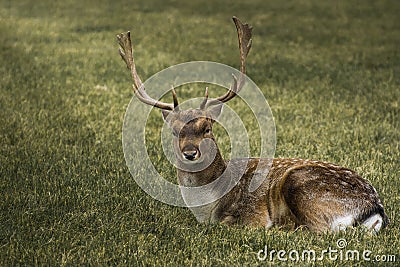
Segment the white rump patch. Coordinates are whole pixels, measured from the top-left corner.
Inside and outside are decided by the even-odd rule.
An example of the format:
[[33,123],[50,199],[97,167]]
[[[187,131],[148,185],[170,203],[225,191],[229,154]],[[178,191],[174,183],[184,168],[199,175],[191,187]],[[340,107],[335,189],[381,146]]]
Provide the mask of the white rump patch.
[[364,226],[369,230],[373,230],[373,231],[377,232],[381,229],[383,222],[382,216],[378,214],[374,214],[364,221],[362,224]]
[[270,229],[273,225],[273,222],[268,218],[267,217],[267,222],[265,226],[266,229]]
[[339,217],[335,218],[331,224],[331,227],[332,231],[340,231],[344,230],[348,227],[353,225],[355,219],[353,215],[345,215],[347,216]]

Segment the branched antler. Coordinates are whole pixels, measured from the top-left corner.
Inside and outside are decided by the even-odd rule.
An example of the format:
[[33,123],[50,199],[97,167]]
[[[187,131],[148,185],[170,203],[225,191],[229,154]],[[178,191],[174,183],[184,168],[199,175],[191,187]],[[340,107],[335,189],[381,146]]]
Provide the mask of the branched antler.
[[235,97],[242,88],[244,84],[244,79],[246,71],[246,59],[249,52],[251,48],[252,42],[252,27],[247,24],[248,23],[243,24],[238,18],[234,16],[233,19],[237,30],[239,45],[240,58],[240,62],[241,66],[240,67],[241,74],[239,78],[232,74],[233,78],[233,83],[229,90],[223,95],[217,98],[208,100],[206,107],[216,105],[220,103],[224,103],[230,100]]
[[[252,27],[247,24],[243,24],[238,18],[234,17],[233,18],[237,31],[239,44],[240,58],[240,68],[241,74],[239,78],[232,74],[233,78],[233,83],[229,90],[223,95],[214,99],[208,99],[208,89],[206,89],[206,95],[204,100],[199,108],[204,109],[212,105],[216,105],[220,103],[224,103],[235,97],[241,89],[243,87],[246,70],[246,59],[251,47],[252,41]],[[133,55],[132,46],[130,35],[130,32],[118,34],[117,37],[120,47],[119,52],[127,67],[130,70],[133,81],[133,90],[138,99],[143,103],[157,107],[160,109],[178,111],[178,99],[175,91],[172,87],[173,104],[159,101],[152,98],[148,95],[140,78],[137,73]]]
[[117,39],[120,45],[119,52],[122,58],[126,64],[128,69],[130,70],[133,81],[133,86],[134,92],[138,99],[144,103],[150,105],[157,107],[161,109],[169,110],[173,110],[178,108],[178,102],[175,90],[172,87],[173,103],[175,104],[166,103],[156,100],[150,97],[145,90],[144,86],[140,78],[137,73],[136,68],[134,61],[132,49],[132,45],[130,36],[130,32],[125,33],[117,34]]

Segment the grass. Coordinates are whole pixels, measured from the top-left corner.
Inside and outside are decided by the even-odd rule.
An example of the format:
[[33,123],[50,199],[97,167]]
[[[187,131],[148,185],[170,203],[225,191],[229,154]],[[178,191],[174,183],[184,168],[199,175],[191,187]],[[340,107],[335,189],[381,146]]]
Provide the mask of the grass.
[[[398,20],[400,5],[393,1],[332,2],[326,1],[266,1],[256,0],[234,3],[226,0],[215,2],[159,0],[137,1],[21,1],[2,0],[0,4],[0,63],[1,83],[0,106],[0,265],[82,265],[240,266],[281,264],[308,266],[308,262],[257,261],[257,252],[267,246],[270,250],[313,249],[319,252],[334,246],[339,238],[345,238],[348,244],[346,249],[372,251],[374,255],[395,255],[400,262],[399,209],[399,169],[400,30]],[[353,168],[369,180],[378,190],[392,223],[377,236],[365,235],[359,229],[333,234],[320,235],[304,231],[287,232],[276,229],[270,230],[198,224],[187,209],[167,206],[146,195],[135,183],[126,167],[121,144],[121,135],[124,112],[132,96],[128,74],[117,53],[116,33],[132,30],[139,73],[145,79],[166,67],[191,60],[209,60],[238,67],[236,36],[230,18],[233,14],[254,26],[254,43],[248,62],[248,74],[261,88],[272,109],[277,129],[277,157],[313,158],[334,162]],[[314,266],[389,266],[383,262],[343,261],[325,259]],[[161,115],[155,111],[146,133],[155,140],[161,124]],[[175,170],[160,158],[156,166],[172,178]],[[218,141],[226,152],[228,141],[221,130]],[[239,113],[244,110],[238,101],[231,104]],[[181,92],[180,97],[194,97],[189,93]],[[257,151],[257,140],[252,147]]]

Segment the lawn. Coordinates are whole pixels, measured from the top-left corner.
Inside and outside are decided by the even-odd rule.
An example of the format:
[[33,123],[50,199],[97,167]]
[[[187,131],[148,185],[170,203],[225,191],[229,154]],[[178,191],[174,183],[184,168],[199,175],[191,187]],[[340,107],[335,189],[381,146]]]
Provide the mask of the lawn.
[[[310,263],[316,266],[395,266],[395,263],[379,262],[377,256],[387,261],[394,255],[399,265],[400,231],[399,217],[400,189],[400,44],[400,3],[395,1],[273,1],[253,0],[238,2],[224,0],[212,2],[167,0],[65,1],[1,0],[0,5],[0,217],[0,266],[39,265],[219,266],[267,266],[271,265],[308,266],[310,262],[288,260],[289,251],[314,250],[320,256],[324,250],[337,249],[337,240],[344,239],[347,244],[336,258],[327,256]],[[391,224],[377,235],[364,234],[359,228],[333,234],[317,234],[301,230],[295,231],[271,230],[198,224],[188,209],[166,205],[148,196],[135,182],[126,166],[122,146],[122,128],[125,111],[132,97],[129,74],[117,52],[116,33],[131,30],[138,71],[144,80],[161,70],[175,64],[197,60],[210,60],[239,68],[236,34],[230,18],[234,15],[253,25],[253,47],[248,58],[248,75],[260,88],[268,101],[275,119],[277,140],[275,156],[310,158],[333,162],[355,169],[375,186],[382,199]],[[159,134],[162,121],[160,111],[153,110],[146,129],[147,147],[156,168],[174,181],[175,170],[157,151]],[[281,261],[275,252],[272,259],[259,260],[257,256],[267,246],[268,252],[285,250],[287,261]],[[220,128],[216,135],[224,155],[229,155],[229,139]],[[199,96],[198,91],[182,87],[178,96],[185,99]],[[243,103],[235,99],[230,105],[239,113],[246,113]],[[360,260],[344,259],[347,250],[360,252]],[[252,152],[256,154],[259,141],[256,137],[250,141]],[[370,251],[370,261],[361,259],[361,253]],[[248,130],[258,132],[249,119]]]

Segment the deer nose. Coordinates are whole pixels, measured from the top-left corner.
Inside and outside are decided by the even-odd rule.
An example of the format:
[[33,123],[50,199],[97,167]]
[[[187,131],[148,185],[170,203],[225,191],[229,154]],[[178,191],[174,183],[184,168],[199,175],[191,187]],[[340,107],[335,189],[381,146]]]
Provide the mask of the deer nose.
[[184,151],[183,153],[184,157],[188,160],[195,160],[198,152],[195,150],[191,150],[187,151]]

